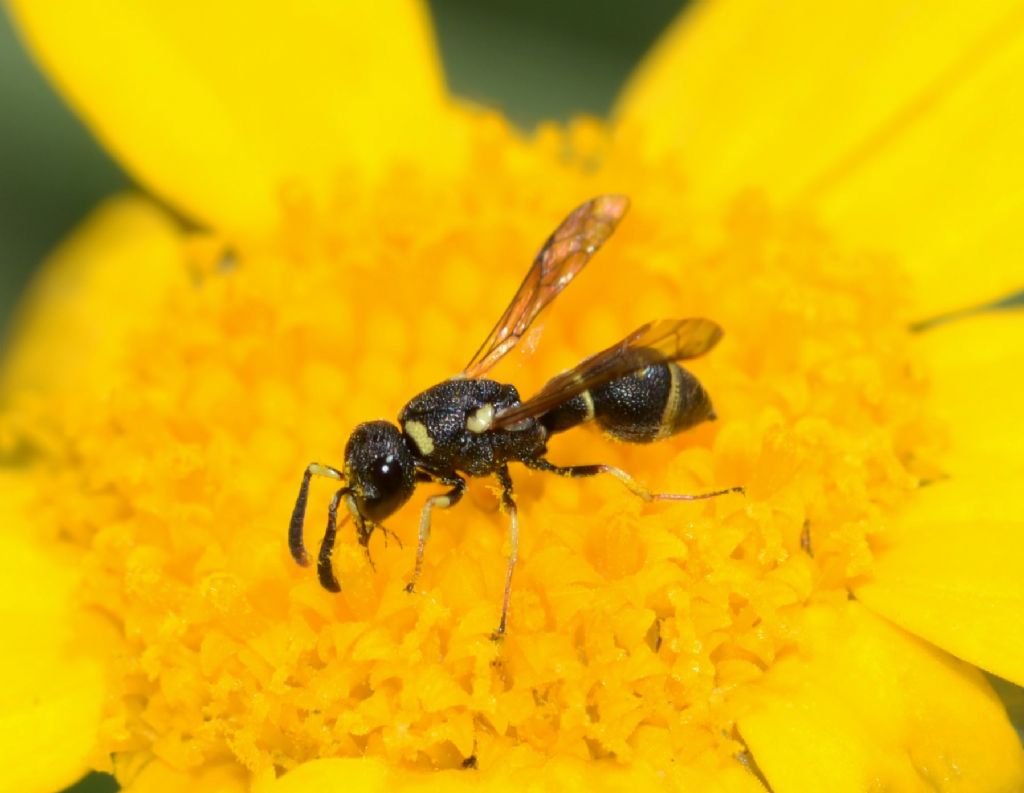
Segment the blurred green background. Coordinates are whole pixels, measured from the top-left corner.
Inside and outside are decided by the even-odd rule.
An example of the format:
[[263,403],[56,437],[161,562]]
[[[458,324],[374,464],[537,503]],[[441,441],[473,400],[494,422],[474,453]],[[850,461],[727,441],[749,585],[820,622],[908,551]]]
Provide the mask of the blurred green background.
[[[686,0],[649,0],[631,5],[625,14],[621,3],[604,0],[548,2],[541,0],[432,0],[431,5],[451,91],[501,109],[515,122],[526,129],[543,119],[565,120],[579,113],[604,114],[635,63],[684,4]],[[0,11],[0,329],[6,332],[17,297],[41,259],[100,199],[129,185],[131,179],[110,159],[63,104],[28,58],[5,15]],[[993,680],[1021,726],[1024,707],[1023,689]],[[116,790],[111,778],[94,774],[72,789],[78,793]]]

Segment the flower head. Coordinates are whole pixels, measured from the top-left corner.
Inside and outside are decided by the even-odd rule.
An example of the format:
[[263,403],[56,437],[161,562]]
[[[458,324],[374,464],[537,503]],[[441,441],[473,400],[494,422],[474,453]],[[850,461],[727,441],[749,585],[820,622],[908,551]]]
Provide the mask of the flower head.
[[[833,18],[801,5],[813,27],[772,18],[771,30],[830,54],[827,60],[768,36],[756,10],[710,3],[672,29],[624,93],[613,123],[589,120],[523,137],[496,115],[458,107],[444,96],[422,8],[396,3],[372,14],[304,5],[195,22],[171,7],[116,8],[131,37],[94,27],[84,38],[74,12],[25,2],[16,13],[43,60],[98,133],[149,188],[201,225],[193,231],[147,199],[128,195],[103,206],[42,274],[3,380],[16,463],[6,473],[12,523],[33,536],[7,579],[17,592],[50,585],[53,602],[22,635],[55,665],[71,640],[86,659],[69,707],[90,739],[67,764],[113,760],[118,779],[131,784],[378,789],[527,785],[731,790],[892,789],[1010,790],[1024,781],[1024,755],[1002,708],[976,666],[1024,682],[1024,646],[1012,624],[1020,612],[1021,510],[988,463],[1020,471],[1010,443],[995,430],[1007,407],[963,393],[963,371],[981,392],[1013,385],[1002,367],[1020,358],[1021,317],[1013,312],[913,335],[910,322],[1020,284],[1007,258],[983,274],[962,264],[964,248],[990,246],[1019,210],[999,191],[1013,179],[992,164],[973,197],[936,195],[920,146],[951,151],[967,123],[961,108],[1021,59],[1007,19],[980,16],[951,37],[935,12],[924,39],[956,43],[957,53],[924,50],[903,69],[857,66],[865,50],[889,52],[885,20],[852,9]],[[409,506],[371,540],[372,568],[353,536],[341,536],[332,561],[343,592],[334,596],[289,559],[285,531],[301,472],[312,459],[340,465],[345,437],[359,421],[393,418],[412,395],[460,370],[501,311],[547,232],[581,199],[613,191],[631,195],[634,210],[547,318],[544,336],[527,355],[512,355],[495,373],[529,395],[553,375],[654,317],[711,316],[727,330],[724,342],[692,367],[713,397],[719,420],[659,444],[629,447],[581,430],[551,442],[557,463],[613,462],[658,491],[691,492],[742,483],[747,493],[702,502],[644,505],[615,482],[567,480],[514,470],[522,533],[507,639],[490,640],[502,598],[506,520],[486,482],[475,482],[459,507],[437,514],[418,593],[406,594],[418,520]],[[101,37],[139,67],[114,79],[93,50]],[[990,223],[971,225],[967,205],[1001,199]],[[331,489],[313,487],[307,524],[324,518]],[[824,94],[846,90],[847,100],[811,116]],[[172,130],[163,122],[185,106],[194,122]],[[775,86],[797,73],[805,90],[782,94]],[[951,160],[966,178],[982,165]],[[158,79],[165,92],[132,91]]]

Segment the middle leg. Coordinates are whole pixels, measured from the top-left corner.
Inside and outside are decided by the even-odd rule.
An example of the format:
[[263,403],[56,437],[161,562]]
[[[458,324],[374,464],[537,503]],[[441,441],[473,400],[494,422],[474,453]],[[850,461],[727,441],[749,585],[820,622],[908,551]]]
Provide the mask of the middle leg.
[[453,475],[449,477],[441,477],[437,481],[453,488],[447,492],[442,494],[429,497],[424,505],[421,515],[417,551],[414,570],[405,590],[410,593],[414,592],[421,573],[426,542],[430,535],[431,521],[431,511],[435,506],[446,509],[457,503],[462,497],[466,488],[466,480],[457,475]]
[[526,466],[537,470],[574,478],[589,477],[604,473],[611,475],[620,481],[633,493],[646,502],[661,500],[690,501],[710,498],[731,493],[745,493],[744,487],[740,486],[697,494],[654,493],[623,470],[610,465],[602,464],[567,466],[558,466],[543,458],[523,461]]

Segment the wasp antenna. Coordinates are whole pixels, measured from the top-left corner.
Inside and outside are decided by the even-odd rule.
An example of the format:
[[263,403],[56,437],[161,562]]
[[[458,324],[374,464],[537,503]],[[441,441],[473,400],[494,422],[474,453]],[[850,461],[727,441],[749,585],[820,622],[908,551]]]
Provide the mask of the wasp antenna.
[[303,542],[303,527],[311,476],[311,472],[308,467],[304,474],[289,525],[289,547],[294,560],[301,566],[308,566],[309,558]]
[[343,479],[342,472],[330,467],[314,463],[306,467],[289,524],[289,547],[294,560],[301,566],[309,566],[309,558],[303,542],[303,528],[310,482],[312,475],[318,475],[339,480]]
[[333,497],[328,510],[328,522],[321,544],[318,557],[318,576],[322,587],[327,590],[336,593],[341,591],[341,587],[334,574],[331,559],[336,536],[337,524],[337,512],[339,504],[342,498],[351,492],[349,488],[345,487],[338,490]]

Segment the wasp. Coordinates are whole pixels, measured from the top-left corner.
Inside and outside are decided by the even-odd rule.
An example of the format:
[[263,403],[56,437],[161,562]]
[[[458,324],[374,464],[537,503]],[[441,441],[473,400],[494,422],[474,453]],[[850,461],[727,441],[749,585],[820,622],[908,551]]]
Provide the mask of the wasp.
[[676,362],[706,354],[724,334],[717,323],[705,318],[662,320],[645,324],[615,344],[553,378],[535,396],[522,402],[516,387],[484,377],[492,367],[515,347],[540,314],[572,281],[613,232],[629,208],[629,199],[619,195],[602,195],[584,203],[568,215],[542,246],[513,300],[462,372],[418,394],[402,408],[396,424],[381,420],[358,424],[347,441],[342,469],[314,462],[305,469],[289,526],[289,546],[295,562],[306,567],[310,560],[303,543],[303,526],[311,477],[322,476],[342,482],[331,500],[317,563],[320,584],[332,593],[341,591],[331,563],[341,505],[354,522],[358,541],[367,551],[372,532],[379,528],[387,535],[383,522],[410,499],[419,483],[438,483],[448,490],[428,497],[421,511],[415,565],[405,590],[413,593],[420,577],[434,509],[447,509],[460,502],[467,488],[466,477],[495,476],[501,488],[501,505],[509,517],[509,550],[500,620],[494,638],[503,637],[508,621],[512,579],[517,560],[519,523],[509,463],[520,463],[531,469],[569,477],[614,476],[642,500],[690,501],[744,491],[740,486],[699,494],[653,493],[624,471],[606,464],[560,466],[546,459],[548,438],[591,421],[612,437],[632,443],[646,443],[665,438],[716,417],[708,393],[693,375]]

